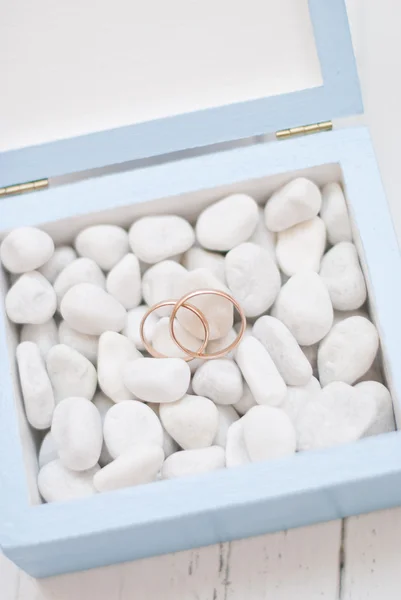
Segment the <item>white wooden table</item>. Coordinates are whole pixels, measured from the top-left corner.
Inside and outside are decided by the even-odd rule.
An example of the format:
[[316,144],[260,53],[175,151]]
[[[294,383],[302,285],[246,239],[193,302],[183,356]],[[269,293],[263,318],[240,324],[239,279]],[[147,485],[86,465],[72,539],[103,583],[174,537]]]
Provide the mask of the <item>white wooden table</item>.
[[[131,563],[37,581],[24,574],[0,554],[0,599],[5,600],[157,600],[315,600],[399,600],[401,596],[401,508],[300,529]],[[401,39],[399,34],[401,25],[401,6],[397,0],[347,0],[364,96],[366,116],[374,141],[397,232],[401,240],[400,157],[401,120],[399,116],[401,101]]]

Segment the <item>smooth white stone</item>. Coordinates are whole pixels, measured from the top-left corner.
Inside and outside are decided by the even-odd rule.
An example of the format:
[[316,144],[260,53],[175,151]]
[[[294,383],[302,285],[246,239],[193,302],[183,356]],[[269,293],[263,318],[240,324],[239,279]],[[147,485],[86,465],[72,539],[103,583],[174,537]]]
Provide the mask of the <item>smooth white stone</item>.
[[305,346],[313,345],[323,339],[329,331],[333,322],[333,308],[327,288],[319,275],[314,272],[303,272],[292,276],[281,289],[271,313],[275,317],[285,324],[300,345]]
[[[233,325],[234,313],[233,305],[228,299],[215,295],[201,295],[190,299],[190,304],[199,309],[204,315],[209,324],[210,334],[210,340],[220,338],[228,334]],[[229,290],[207,269],[197,269],[192,271],[188,271],[183,278],[177,281],[176,290],[176,297],[179,298],[190,292],[202,289],[220,290],[230,294]],[[185,329],[200,340],[204,340],[204,330],[200,319],[194,314],[187,309],[181,308],[178,312],[177,319]]]
[[[178,283],[184,277],[187,272],[183,266],[171,260],[165,260],[149,268],[144,275],[142,281],[142,290],[144,301],[149,307],[162,301],[177,298],[175,290]],[[160,317],[167,316],[171,314],[172,307],[162,307],[153,313]]]
[[217,405],[218,413],[218,430],[216,435],[213,441],[213,444],[225,448],[227,440],[227,433],[230,426],[235,422],[239,420],[239,416],[235,409],[231,406]]
[[185,395],[189,387],[191,376],[190,368],[186,362],[178,358],[139,358],[141,359],[127,362],[123,371],[123,379],[126,386],[138,399],[148,402],[157,403],[164,403],[175,402]]
[[286,413],[281,409],[269,406],[257,406],[250,409],[246,415],[242,418],[243,424],[243,434],[246,448],[251,461],[254,462],[275,459],[294,454],[296,450],[296,432],[294,426]]
[[320,214],[326,225],[328,240],[332,246],[340,242],[352,242],[352,232],[346,203],[341,186],[337,183],[333,182],[325,185],[322,189],[322,204]]
[[200,247],[192,247],[184,254],[183,261],[184,267],[188,270],[193,270],[201,268],[205,268],[212,272],[214,276],[224,283],[225,283],[225,275],[224,256],[214,252],[207,251]]
[[141,276],[139,262],[136,256],[130,253],[122,258],[109,272],[106,281],[106,290],[123,305],[127,309],[131,309],[136,307],[140,304],[142,295],[141,284]]
[[324,386],[333,381],[340,381],[351,384],[364,374],[372,365],[377,353],[379,345],[379,337],[375,326],[367,318],[356,316],[341,321],[334,326],[319,346],[318,355],[318,366],[320,383]]
[[43,324],[50,320],[53,316],[57,307],[57,298],[52,286],[40,273],[33,271],[32,272],[23,274],[8,291],[5,302],[6,311],[9,319],[15,323],[24,324]]
[[273,361],[269,354],[260,341],[250,335],[243,339],[236,351],[236,361],[255,399],[258,404],[266,404],[274,406],[280,405],[286,396],[287,388],[285,383]]
[[90,401],[83,397],[68,397],[58,403],[54,411],[51,429],[52,436],[57,449],[60,460],[65,467],[77,471],[84,471],[91,468],[97,464],[100,456],[103,438],[101,417],[97,409]]
[[286,275],[291,276],[302,271],[319,271],[322,257],[325,249],[326,241],[326,231],[324,223],[319,217],[315,217],[314,219],[301,223],[283,231],[278,234],[276,249],[277,260],[280,268]]
[[247,383],[243,381],[243,394],[241,398],[238,402],[233,405],[233,407],[240,415],[244,415],[251,408],[257,404],[253,395]]
[[255,244],[247,242],[240,245],[228,252],[225,259],[225,272],[227,284],[233,295],[240,304],[247,317],[256,317],[267,311],[272,305],[280,289],[281,280],[279,271],[269,252],[263,248]]
[[58,454],[56,446],[52,435],[50,431],[45,435],[42,441],[40,447],[38,457],[38,464],[40,468],[52,461],[58,459]]
[[57,295],[59,305],[67,292],[76,285],[81,283],[90,284],[100,287],[101,289],[105,289],[106,284],[106,280],[105,276],[98,265],[92,260],[88,258],[78,258],[66,266],[58,275],[54,283],[54,289]]
[[396,430],[396,426],[392,401],[390,393],[386,387],[380,383],[375,381],[365,381],[354,385],[355,389],[374,399],[376,406],[376,414],[375,419],[370,427],[364,432],[364,437],[369,436],[382,434]]
[[77,255],[75,251],[72,247],[68,246],[62,246],[55,249],[53,254],[51,258],[42,266],[38,270],[49,282],[53,284],[56,280],[58,276],[64,268],[77,259]]
[[10,232],[3,241],[0,248],[0,254],[1,262],[7,270],[13,273],[24,273],[36,270],[47,262],[53,254],[54,250],[54,244],[52,238],[45,232],[39,229],[32,227],[20,227]]
[[[101,418],[102,426],[102,432],[105,417],[108,410],[115,405],[113,401],[101,392],[95,394],[93,399],[93,403],[98,410]],[[110,463],[113,459],[110,454],[103,439],[102,447],[99,459],[99,465],[102,467]]]
[[164,460],[164,453],[160,446],[147,444],[139,444],[130,448],[96,473],[93,480],[96,489],[100,492],[108,491],[148,483],[155,480]]
[[297,341],[287,327],[280,321],[274,317],[268,316],[261,316],[255,323],[252,330],[252,335],[261,342],[268,352],[279,372],[287,385],[300,386],[307,384],[313,374],[311,365],[299,346]]
[[258,245],[268,251],[274,262],[277,262],[275,249],[277,236],[275,232],[271,231],[266,227],[264,213],[264,208],[258,208],[259,216],[258,222],[256,228],[254,232],[248,241]]
[[[178,347],[171,337],[169,329],[169,317],[164,317],[158,321],[158,322],[154,328],[151,338],[151,343],[154,349],[155,350],[167,358],[178,358],[185,359],[188,355]],[[201,340],[195,337],[182,327],[180,323],[175,318],[174,325],[174,330],[179,341],[187,348],[192,351],[197,351],[201,345]],[[189,364],[191,372],[194,372],[203,362],[201,359],[193,359]]]
[[241,373],[238,367],[233,360],[223,358],[204,362],[197,370],[194,375],[192,381],[192,385],[194,393],[200,396],[204,396],[212,400],[217,404],[226,405],[232,405],[241,400],[243,392],[243,386]]
[[86,471],[77,472],[64,467],[60,460],[53,460],[41,468],[38,477],[38,484],[39,492],[46,502],[60,502],[88,496],[95,494],[96,490],[93,484],[93,478],[100,467],[97,465]]
[[227,468],[245,465],[251,462],[245,443],[243,425],[243,420],[242,418],[232,424],[228,429],[226,439],[226,464]]
[[317,215],[321,207],[322,197],[319,189],[314,182],[305,178],[301,177],[293,180],[275,192],[269,199],[265,208],[265,221],[267,228],[274,232],[280,232],[300,223],[311,219]]
[[105,417],[104,424],[104,438],[108,451],[113,458],[116,458],[131,447],[141,443],[155,445],[162,447],[163,443],[163,430],[159,419],[152,409],[142,402],[134,400],[126,400],[118,403],[108,410]]
[[120,334],[112,331],[107,331],[102,334],[99,339],[97,367],[99,386],[104,393],[115,402],[134,399],[135,397],[124,383],[124,373],[127,365],[136,360],[142,359],[142,355],[136,348],[132,341]]
[[75,247],[79,255],[91,259],[96,262],[102,270],[107,271],[111,269],[129,252],[128,235],[124,229],[118,226],[117,225],[96,225],[86,228],[79,233],[75,240]]
[[[224,336],[211,341],[207,344],[206,353],[209,354],[213,354],[221,351],[225,349],[235,341],[237,337],[237,331],[233,328]],[[234,350],[225,355],[225,358],[230,358],[230,359],[234,358]]]
[[[177,443],[163,427],[163,449],[165,457],[166,458],[175,452],[182,449]],[[159,418],[159,412],[160,404],[156,403],[148,403],[147,405],[153,410]]]
[[55,405],[55,401],[52,386],[39,348],[34,342],[22,342],[17,347],[16,354],[19,376],[27,419],[32,426],[37,429],[45,429],[50,426]]
[[42,324],[37,325],[33,324],[26,324],[21,327],[20,336],[20,342],[30,341],[36,344],[45,358],[51,347],[59,343],[59,336],[56,323],[54,319],[50,319],[50,320]]
[[358,309],[365,303],[367,295],[366,285],[363,273],[359,263],[358,253],[353,243],[347,242],[341,242],[329,250],[323,258],[321,265],[320,274],[329,291],[334,309],[346,311]]
[[200,396],[190,395],[186,395],[176,402],[161,404],[159,410],[160,418],[165,428],[177,443],[185,450],[211,446],[218,430],[218,411],[216,406],[210,399]]
[[78,396],[91,400],[95,392],[97,384],[97,375],[96,370],[91,362],[81,354],[74,349],[64,344],[59,344],[50,349],[47,355],[46,360],[47,369],[52,385],[56,402],[57,403],[66,398],[73,396]]
[[294,424],[295,424],[307,403],[315,399],[316,394],[321,390],[320,382],[313,376],[306,385],[300,386],[288,386],[286,397],[280,407],[283,411],[284,410]]
[[318,377],[317,357],[318,349],[319,344],[318,343],[308,346],[300,346],[301,349],[304,354],[309,362],[312,368],[313,374],[314,377]]
[[71,347],[84,356],[94,364],[98,363],[97,362],[99,336],[90,335],[81,333],[71,328],[66,321],[62,320],[59,326],[59,331],[58,331],[60,343]]
[[296,422],[297,436],[297,445],[299,450],[306,450],[326,447],[355,441],[362,437],[373,423],[376,416],[376,403],[373,398],[343,382],[333,382],[323,388],[313,401],[306,404]]
[[[138,350],[146,350],[140,335],[140,324],[144,316],[148,309],[148,306],[143,306],[141,305],[127,312],[126,324],[122,332],[127,337],[133,342]],[[155,313],[151,313],[146,320],[144,331],[145,337],[149,342],[153,337],[155,328],[159,320]]]
[[193,244],[195,240],[195,235],[192,227],[186,220],[178,216],[172,215],[164,216],[149,216],[141,218],[132,225],[129,231],[129,243],[132,250],[137,257],[146,263],[153,264],[182,253],[188,250]]
[[72,328],[82,333],[93,335],[100,335],[106,331],[113,331],[118,332],[122,330],[126,323],[126,310],[115,298],[96,285],[83,283],[74,286],[66,293],[62,300],[60,308],[61,315]]
[[258,207],[254,199],[245,194],[233,194],[209,206],[199,215],[196,226],[196,235],[199,242],[205,249],[221,251],[228,251],[249,239],[254,232],[258,222]]
[[225,464],[225,454],[224,449],[219,446],[213,446],[205,448],[186,450],[177,452],[168,457],[165,461],[162,468],[162,479],[170,479],[204,473],[224,468]]

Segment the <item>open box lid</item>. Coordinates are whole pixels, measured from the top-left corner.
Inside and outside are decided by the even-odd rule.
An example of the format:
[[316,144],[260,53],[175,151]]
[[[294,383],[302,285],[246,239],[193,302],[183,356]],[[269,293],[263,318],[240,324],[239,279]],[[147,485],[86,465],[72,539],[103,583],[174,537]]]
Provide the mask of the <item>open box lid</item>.
[[0,28],[0,53],[2,65],[2,92],[0,96],[0,188],[67,175],[141,159],[247,138],[301,125],[329,120],[362,112],[362,102],[344,0],[281,0],[275,3],[258,0],[183,0],[132,2],[127,0],[54,3],[44,0],[37,2],[7,0]]

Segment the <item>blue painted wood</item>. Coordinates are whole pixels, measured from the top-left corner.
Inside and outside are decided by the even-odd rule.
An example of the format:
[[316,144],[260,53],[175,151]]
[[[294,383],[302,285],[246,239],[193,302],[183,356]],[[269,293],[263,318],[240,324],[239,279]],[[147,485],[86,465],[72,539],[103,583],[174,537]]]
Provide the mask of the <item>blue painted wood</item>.
[[[3,477],[1,495],[7,512],[0,516],[0,542],[6,555],[32,575],[40,577],[98,566],[337,518],[401,504],[401,432],[363,440],[357,443],[316,452],[308,452],[280,461],[273,461],[181,480],[163,482],[99,495],[83,500],[23,508],[19,490],[11,477]],[[401,257],[368,133],[363,127],[245,148],[64,186],[57,189],[4,200],[0,205],[0,220],[6,229],[22,223],[33,225],[88,213],[243,181],[245,190],[247,181],[324,164],[337,164],[341,167],[354,221],[360,237],[372,292],[371,300],[377,309],[379,329],[392,380],[396,412],[401,415],[401,370],[397,368],[401,330]],[[16,477],[21,478],[20,466],[11,461],[19,442],[14,428],[0,442],[4,470],[17,469]],[[3,387],[2,412],[12,414],[15,410],[7,363],[1,355],[0,377]],[[5,352],[4,328],[0,327],[0,351]],[[11,511],[7,508],[15,503],[18,509]]]
[[0,187],[17,183],[69,174],[126,162],[250,137],[297,125],[352,115],[362,112],[362,102],[344,0],[309,0],[310,12],[323,79],[323,86],[286,94],[223,106],[82,136],[12,151],[0,154]]

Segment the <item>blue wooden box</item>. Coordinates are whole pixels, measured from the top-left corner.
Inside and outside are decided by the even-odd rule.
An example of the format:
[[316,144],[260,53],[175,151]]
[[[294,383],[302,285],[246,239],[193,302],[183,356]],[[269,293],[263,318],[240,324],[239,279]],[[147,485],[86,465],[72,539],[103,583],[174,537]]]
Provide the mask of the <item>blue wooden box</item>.
[[[270,191],[297,175],[305,174],[321,184],[335,179],[343,183],[368,285],[372,314],[381,334],[383,364],[399,424],[401,412],[401,371],[398,367],[401,332],[401,259],[369,136],[365,127],[347,128],[274,142],[268,136],[278,130],[355,114],[363,110],[343,0],[309,0],[309,8],[321,70],[322,86],[228,105],[0,153],[0,223],[2,234],[18,225],[38,225],[48,230],[59,241],[69,240],[83,225],[107,221],[126,225],[139,215],[172,212],[193,217],[202,207],[230,192],[241,190],[262,201]],[[321,451],[305,452],[288,459],[257,464],[180,480],[165,481],[64,503],[41,504],[36,489],[36,442],[24,419],[14,364],[16,333],[2,312],[0,318],[0,454],[0,547],[9,558],[33,576],[43,577],[235,539],[337,518],[401,504],[401,434],[396,432]],[[17,183],[36,181],[44,190],[8,195]],[[114,166],[101,176],[96,169]],[[1,283],[3,297],[7,286],[4,274]],[[193,157],[180,154],[192,149]]]

